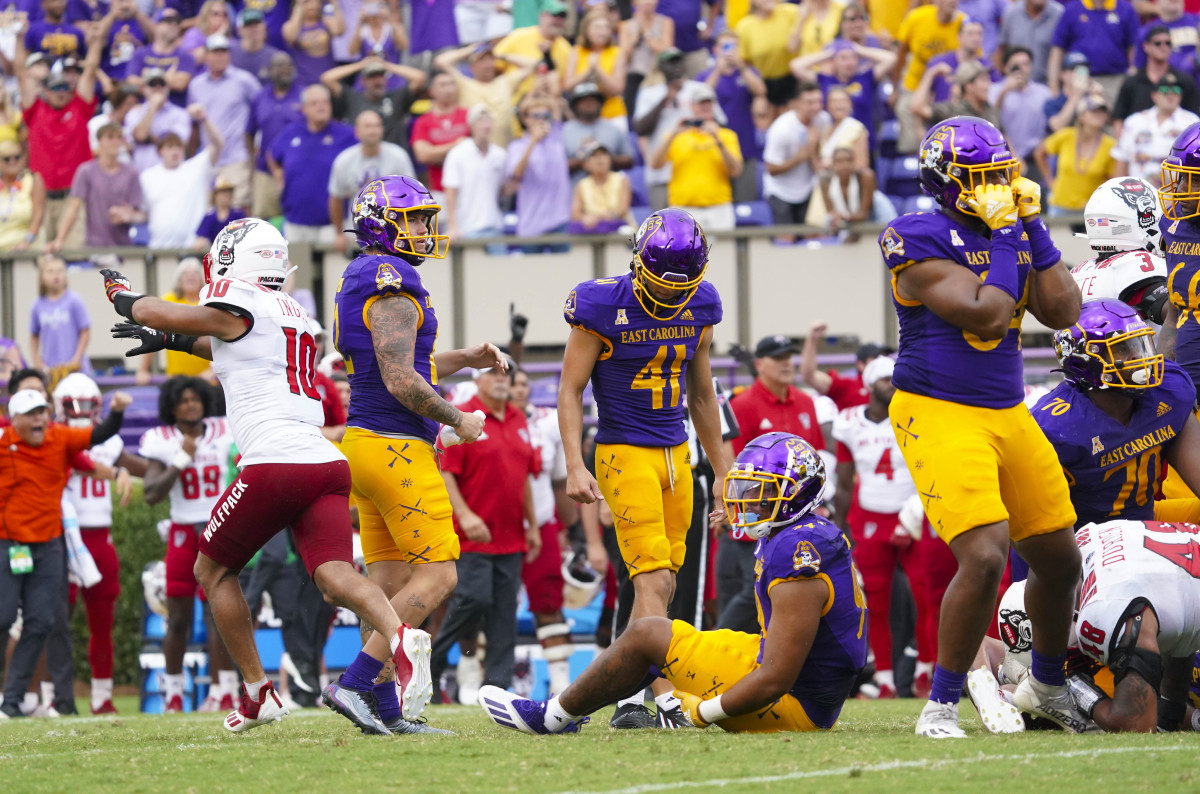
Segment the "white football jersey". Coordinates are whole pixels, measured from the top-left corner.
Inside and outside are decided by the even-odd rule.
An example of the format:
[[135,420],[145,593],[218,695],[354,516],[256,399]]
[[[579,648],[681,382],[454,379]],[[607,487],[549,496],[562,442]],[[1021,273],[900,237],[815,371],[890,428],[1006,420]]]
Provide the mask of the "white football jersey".
[[1106,665],[1124,630],[1122,619],[1133,602],[1144,599],[1153,607],[1159,623],[1158,644],[1162,657],[1192,656],[1200,646],[1200,529],[1194,525],[1122,520],[1084,526],[1075,536],[1083,558],[1082,581],[1075,630],[1079,647],[1084,653]]
[[1125,289],[1149,278],[1160,277],[1165,279],[1169,276],[1165,258],[1142,250],[1119,253],[1098,263],[1095,258],[1079,263],[1070,272],[1079,287],[1084,301],[1106,298],[1118,299]]
[[528,425],[531,441],[541,460],[540,473],[532,479],[531,488],[536,519],[539,526],[543,526],[555,517],[556,505],[552,483],[557,480],[565,480],[567,475],[564,451],[558,425],[557,411],[551,408],[534,406],[528,417]]
[[200,305],[221,308],[248,319],[252,323],[244,335],[230,342],[212,338],[213,368],[224,389],[228,416],[241,456],[240,466],[267,463],[320,463],[345,459],[335,446],[320,434],[325,419],[320,395],[314,383],[317,364],[316,324],[290,295],[231,278],[222,278],[206,286],[201,293]]
[[[97,478],[91,474],[74,471],[71,475],[65,492],[75,509],[80,529],[99,528],[107,528],[111,526],[113,508],[109,481]],[[119,434],[114,436],[87,451],[93,462],[114,466],[125,447]]]
[[[171,521],[180,524],[207,523],[227,480],[230,452],[234,437],[226,419],[209,417],[203,421],[203,433],[197,441],[192,463],[187,469],[182,470],[169,492]],[[156,427],[142,435],[138,451],[141,456],[158,461],[169,467],[176,454],[181,450],[184,437],[183,432],[173,425]]]
[[897,515],[905,502],[917,491],[896,440],[890,421],[873,422],[866,418],[866,406],[858,406],[841,411],[834,421],[832,431],[833,438],[847,448],[853,458],[858,481],[858,502],[865,511]]

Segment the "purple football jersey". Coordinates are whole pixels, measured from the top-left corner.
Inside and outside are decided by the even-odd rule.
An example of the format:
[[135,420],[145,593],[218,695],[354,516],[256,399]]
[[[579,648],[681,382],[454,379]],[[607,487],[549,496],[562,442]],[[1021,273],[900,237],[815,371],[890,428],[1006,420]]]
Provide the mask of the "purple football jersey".
[[634,294],[632,274],[580,283],[569,295],[563,310],[567,323],[601,337],[605,345],[590,377],[597,405],[598,423],[597,443],[657,447],[675,446],[686,441],[684,392],[686,372],[706,327],[718,325],[723,314],[720,299],[713,284],[703,280],[683,311],[667,322],[647,315]]
[[350,263],[343,275],[336,294],[333,337],[335,347],[343,356],[351,389],[347,425],[375,432],[413,436],[434,444],[439,425],[436,421],[416,414],[398,402],[383,382],[366,319],[368,307],[379,297],[402,295],[412,300],[420,312],[414,352],[414,369],[431,386],[436,387],[437,379],[433,356],[437,332],[437,320],[431,299],[414,267],[400,258],[386,255],[361,255]]
[[1168,271],[1168,285],[1170,301],[1179,312],[1175,359],[1186,371],[1194,383],[1200,382],[1200,285],[1200,226],[1195,218],[1176,221],[1163,217],[1159,223]]
[[958,262],[982,280],[989,270],[991,242],[986,227],[978,228],[959,222],[940,212],[918,212],[898,216],[880,236],[879,243],[893,280],[893,299],[900,323],[900,345],[892,383],[904,391],[957,403],[992,408],[1007,408],[1024,401],[1023,363],[1020,351],[1020,325],[1026,309],[1028,284],[1032,255],[1027,236],[1023,231],[1018,246],[1018,287],[1021,293],[1007,335],[1001,340],[985,340],[942,319],[919,302],[901,299],[895,288],[896,276],[906,268],[925,260],[940,259]]
[[1067,477],[1072,502],[1078,517],[1076,527],[1115,519],[1154,520],[1154,500],[1162,479],[1165,452],[1180,434],[1186,422],[1193,421],[1195,387],[1185,371],[1174,362],[1166,361],[1163,382],[1158,386],[1144,391],[1136,401],[1131,421],[1126,426],[1110,416],[1094,404],[1083,389],[1064,381],[1038,401],[1031,413],[1055,449]]
[[755,549],[755,593],[762,636],[758,658],[760,664],[773,614],[770,592],[774,585],[782,581],[823,578],[833,591],[822,615],[816,637],[796,680],[789,690],[802,704],[808,717],[820,728],[830,729],[839,717],[840,711],[867,659],[867,612],[854,567],[849,543],[838,527],[822,517],[808,514],[791,525],[758,542]]

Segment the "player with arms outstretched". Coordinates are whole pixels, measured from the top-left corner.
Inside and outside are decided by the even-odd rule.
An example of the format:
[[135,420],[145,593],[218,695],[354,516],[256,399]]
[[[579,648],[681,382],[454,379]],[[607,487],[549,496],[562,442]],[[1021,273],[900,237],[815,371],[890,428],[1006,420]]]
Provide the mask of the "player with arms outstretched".
[[[199,542],[195,575],[207,594],[215,623],[244,679],[240,707],[225,718],[225,728],[236,733],[281,719],[288,713],[264,672],[255,643],[252,619],[236,575],[257,551],[284,526],[291,527],[294,541],[310,575],[330,602],[347,607],[379,629],[350,668],[379,667],[389,658],[400,654],[402,625],[380,588],[357,574],[352,563],[352,531],[348,506],[351,470],[337,448],[322,436],[323,410],[313,379],[316,366],[315,324],[291,297],[280,291],[289,270],[287,242],[268,222],[253,217],[228,224],[217,237],[205,262],[206,284],[198,307],[173,303],[131,292],[129,280],[116,271],[104,270],[105,289],[117,312],[143,328],[122,327],[115,332],[143,340],[134,353],[151,353],[169,346],[211,360],[225,391],[228,416],[241,457],[241,471],[221,495]],[[376,715],[371,681],[356,685],[349,669],[326,702],[367,733],[391,734]]]
[[919,735],[935,738],[965,737],[958,725],[958,703],[967,674],[988,625],[1012,540],[1032,569],[1028,584],[1035,621],[1033,674],[1016,696],[1031,710],[1077,729],[1083,724],[1070,699],[1063,673],[1074,589],[1081,561],[1071,531],[1076,516],[1054,451],[1025,408],[1020,328],[1026,309],[1051,329],[1066,328],[1078,319],[1081,297],[1040,216],[1040,188],[1019,175],[1019,163],[999,130],[981,118],[958,116],[934,126],[922,141],[918,167],[922,188],[942,206],[937,212],[903,214],[881,233],[879,243],[892,276],[893,298],[900,320],[900,348],[893,378],[897,391],[888,409],[894,431],[933,529],[947,542],[960,565],[944,596],[932,692],[915,728]]
[[[453,527],[451,503],[436,461],[434,445],[441,424],[453,428],[461,439],[472,442],[482,433],[483,417],[461,411],[438,395],[437,378],[466,367],[507,369],[506,360],[495,346],[485,343],[469,349],[434,352],[439,325],[433,303],[416,269],[425,259],[445,259],[448,238],[438,233],[437,218],[440,207],[422,183],[409,176],[388,176],[366,183],[351,205],[356,234],[363,253],[349,264],[339,284],[335,301],[333,341],[344,361],[351,388],[347,429],[340,447],[350,463],[362,545],[369,578],[382,588],[403,621],[417,627],[455,590],[460,544]],[[383,720],[418,719],[432,696],[429,637],[423,633],[411,635],[421,641],[409,646],[407,631],[405,653],[399,667],[370,671]],[[410,727],[433,730],[415,721]],[[394,679],[402,690],[398,701]]]
[[699,631],[687,622],[654,616],[638,619],[558,697],[548,702],[532,702],[492,686],[482,687],[479,700],[486,714],[501,726],[533,734],[576,732],[588,714],[635,689],[640,692],[652,667],[674,686],[689,724],[702,728],[714,723],[730,732],[806,731],[828,730],[833,727],[867,657],[866,609],[847,540],[835,524],[811,512],[820,502],[825,483],[824,463],[810,444],[794,435],[776,432],[759,436],[744,448],[723,481],[724,508],[733,527],[757,539],[755,589],[762,629],[758,635],[729,630]]
[[[721,320],[721,302],[714,286],[703,280],[708,262],[708,244],[699,223],[685,210],[671,208],[651,214],[637,232],[630,274],[580,283],[569,295],[563,312],[570,327],[558,396],[559,423],[567,464],[567,495],[587,505],[603,497],[612,511],[620,550],[635,588],[630,622],[642,617],[666,617],[675,590],[675,574],[683,563],[693,500],[684,412],[688,410],[703,449],[714,467],[716,493],[729,466],[722,442],[719,410],[708,360],[714,326]],[[588,470],[582,458],[583,392],[590,379],[597,404],[596,478]],[[657,724],[638,692],[621,701],[611,723],[615,728],[647,728]],[[654,683],[659,727],[677,726],[681,713],[666,682]]]

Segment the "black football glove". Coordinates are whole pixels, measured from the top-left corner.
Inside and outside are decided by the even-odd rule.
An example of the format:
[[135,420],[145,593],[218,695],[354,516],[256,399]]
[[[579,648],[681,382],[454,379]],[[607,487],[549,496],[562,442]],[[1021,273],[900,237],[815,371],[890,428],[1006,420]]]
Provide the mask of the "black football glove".
[[175,350],[191,354],[197,337],[164,332],[142,326],[135,323],[120,323],[112,326],[111,333],[114,339],[137,339],[141,343],[138,347],[126,352],[124,356],[129,357],[145,354],[155,353],[162,350]]
[[104,286],[108,299],[113,303],[114,307],[119,314],[133,321],[132,309],[134,302],[146,296],[132,291],[130,280],[120,272],[109,269],[101,269],[100,273],[104,278]]

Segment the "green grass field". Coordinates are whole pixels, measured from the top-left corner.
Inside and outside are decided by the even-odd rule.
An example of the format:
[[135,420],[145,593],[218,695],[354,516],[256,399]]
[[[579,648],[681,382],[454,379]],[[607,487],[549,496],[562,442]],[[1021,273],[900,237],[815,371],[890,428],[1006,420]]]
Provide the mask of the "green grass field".
[[1200,791],[1200,737],[1195,734],[1079,736],[1042,732],[1003,737],[984,734],[968,704],[964,704],[969,740],[933,742],[912,734],[919,701],[850,701],[835,732],[819,735],[728,735],[716,729],[619,733],[609,730],[604,712],[578,736],[532,737],[494,727],[476,707],[434,706],[429,711],[432,724],[457,731],[457,737],[364,737],[329,711],[308,708],[281,722],[237,737],[223,731],[220,715],[144,716],[136,713],[132,697],[117,701],[123,715],[113,718],[23,719],[0,723],[0,777],[7,793],[78,791],[162,792],[193,791],[367,792],[383,786],[389,791],[652,792],[720,789],[724,791],[839,791],[1004,792]]

